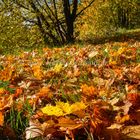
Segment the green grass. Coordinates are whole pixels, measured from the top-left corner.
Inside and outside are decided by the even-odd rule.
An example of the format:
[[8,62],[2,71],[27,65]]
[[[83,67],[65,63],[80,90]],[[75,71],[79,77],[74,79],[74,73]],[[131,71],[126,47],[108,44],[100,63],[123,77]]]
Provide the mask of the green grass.
[[17,135],[17,137],[21,137],[24,132],[26,127],[29,125],[29,121],[30,117],[33,113],[33,109],[31,107],[28,102],[28,100],[26,100],[26,102],[21,103],[23,104],[22,109],[21,108],[19,112],[16,108],[15,110],[16,103],[14,103],[14,105],[10,108],[9,112],[7,112],[5,117],[5,121],[7,124],[8,125],[14,130]]

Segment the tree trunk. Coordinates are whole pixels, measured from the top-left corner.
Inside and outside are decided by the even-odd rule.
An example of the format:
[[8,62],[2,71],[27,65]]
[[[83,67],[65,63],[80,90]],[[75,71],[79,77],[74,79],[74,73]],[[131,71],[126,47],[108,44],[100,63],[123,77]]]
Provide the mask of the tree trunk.
[[71,43],[74,42],[74,23],[72,19],[69,19],[69,22],[67,22],[67,33],[66,37],[67,43]]

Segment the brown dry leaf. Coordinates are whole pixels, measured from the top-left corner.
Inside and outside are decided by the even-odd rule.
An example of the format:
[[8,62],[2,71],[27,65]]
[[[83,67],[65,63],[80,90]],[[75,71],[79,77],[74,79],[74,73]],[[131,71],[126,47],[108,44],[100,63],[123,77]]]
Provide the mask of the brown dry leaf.
[[62,117],[58,119],[58,123],[59,124],[55,125],[61,127],[59,128],[61,131],[65,131],[70,130],[68,131],[72,130],[79,129],[83,127],[83,124],[81,123],[77,123],[73,120],[69,118]]
[[102,121],[98,120],[92,120],[91,118],[90,123],[90,131],[91,133],[99,136],[100,135],[102,130],[103,130],[104,126],[102,123]]
[[58,117],[58,123],[63,125],[70,124],[75,124],[75,122],[71,119],[67,117],[68,118],[64,117],[60,117],[59,119]]
[[98,120],[102,121],[105,126],[109,126],[112,121],[113,121],[114,115],[112,110],[106,108],[102,108],[98,107],[95,106],[93,112],[93,118],[94,118]]
[[[41,125],[43,131],[43,135],[47,137],[48,137],[48,139],[52,136],[54,136],[54,134],[58,133],[58,132],[57,133],[58,129],[59,128],[55,127],[56,123],[54,120],[51,119],[45,122]],[[58,135],[59,135],[60,134],[58,134]]]
[[132,103],[133,108],[138,109],[140,108],[140,94],[136,93],[131,93],[127,94],[127,100],[131,103]]
[[86,114],[85,111],[86,110],[78,110],[80,111],[75,111],[73,114],[80,118],[84,118]]
[[140,110],[136,110],[138,111],[135,111],[130,114],[130,118],[135,121],[139,124],[140,124]]
[[17,137],[13,129],[9,126],[4,126],[2,131],[4,131],[2,133],[3,137],[4,137],[10,140],[16,140],[17,138]]
[[140,140],[140,125],[135,125],[137,126],[127,126],[123,128],[121,132],[122,132],[121,137],[122,140]]
[[3,126],[4,122],[4,116],[2,112],[0,110],[0,126]]
[[45,131],[47,129],[54,127],[56,124],[54,120],[50,119],[51,120],[46,121],[42,124],[41,125],[43,131]]
[[105,140],[121,140],[121,135],[120,131],[122,130],[120,130],[122,126],[119,126],[118,124],[115,124],[111,125],[112,126],[106,128],[106,129],[103,130],[101,135],[104,139]]
[[80,75],[80,71],[78,67],[76,66],[78,65],[74,65],[74,73],[73,73],[75,77],[78,77]]
[[71,130],[67,129],[66,132],[65,136],[65,140],[74,140],[74,135]]
[[127,115],[129,111],[131,106],[132,106],[132,103],[128,101],[123,102],[125,103],[123,107],[122,105],[121,109],[124,111],[124,115]]

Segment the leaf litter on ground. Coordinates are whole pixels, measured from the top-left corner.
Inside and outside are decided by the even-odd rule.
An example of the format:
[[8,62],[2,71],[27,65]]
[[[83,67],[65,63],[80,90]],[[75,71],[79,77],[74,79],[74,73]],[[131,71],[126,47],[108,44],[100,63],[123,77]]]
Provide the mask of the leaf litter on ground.
[[[131,138],[131,136],[124,132],[129,127],[133,129],[133,126],[139,127],[140,123],[140,66],[139,55],[140,42],[131,42],[131,40],[127,42],[117,42],[94,46],[92,45],[86,45],[82,47],[78,45],[73,45],[62,48],[57,48],[51,49],[47,48],[43,48],[42,53],[36,50],[31,52],[22,52],[21,55],[16,56],[14,55],[0,56],[0,127],[1,125],[0,135],[4,137],[2,133],[7,126],[14,130],[16,134],[28,139],[38,137],[41,139],[45,138],[50,139],[81,139],[79,138],[88,139],[104,139],[108,140],[115,139],[117,140],[122,139]],[[14,107],[14,112],[21,111],[28,122],[24,124],[25,129],[21,133],[20,128],[20,121],[15,123],[16,127],[14,126],[14,122],[10,121],[10,110]],[[21,116],[20,120],[24,123],[25,119],[23,121]],[[10,139],[10,135],[6,137]]]

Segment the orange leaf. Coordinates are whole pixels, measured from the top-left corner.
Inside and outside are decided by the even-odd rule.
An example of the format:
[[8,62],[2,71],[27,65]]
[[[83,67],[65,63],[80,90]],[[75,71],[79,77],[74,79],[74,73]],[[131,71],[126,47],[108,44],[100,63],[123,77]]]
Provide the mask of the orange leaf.
[[90,132],[96,135],[99,135],[101,133],[102,129],[104,126],[101,121],[97,121],[91,120],[90,125]]
[[83,94],[88,96],[95,95],[97,94],[95,88],[93,86],[89,86],[85,84],[81,86],[82,92]]
[[52,93],[49,86],[45,86],[47,87],[42,87],[38,93],[35,95],[39,98],[46,98],[44,97],[48,98],[51,98],[53,94]]
[[128,122],[130,119],[130,115],[126,114],[128,115],[120,116],[120,115],[115,117],[115,119],[117,122],[118,123],[122,124]]
[[17,88],[14,95],[15,98],[19,97],[22,93],[23,92],[22,88]]
[[83,127],[83,124],[81,123],[77,123],[73,120],[69,118],[66,118],[62,117],[58,119],[58,121],[59,123],[55,126],[59,126],[61,131],[64,131],[71,130],[69,131],[79,129]]
[[4,122],[4,116],[2,112],[0,110],[0,126],[3,126]]
[[132,105],[133,107],[138,109],[139,107],[140,109],[140,94],[136,93],[130,93],[127,95],[127,99],[131,104],[132,102]]
[[3,95],[6,91],[4,88],[0,88],[0,95]]

